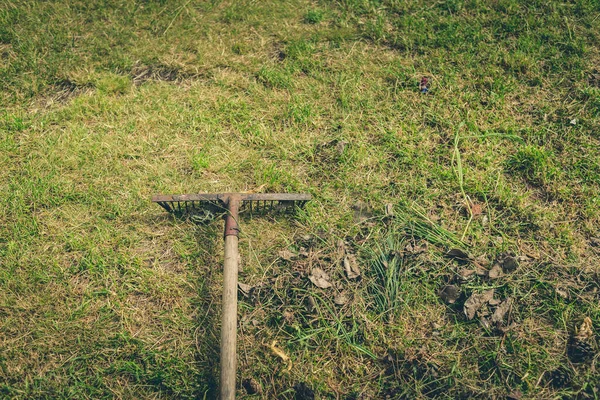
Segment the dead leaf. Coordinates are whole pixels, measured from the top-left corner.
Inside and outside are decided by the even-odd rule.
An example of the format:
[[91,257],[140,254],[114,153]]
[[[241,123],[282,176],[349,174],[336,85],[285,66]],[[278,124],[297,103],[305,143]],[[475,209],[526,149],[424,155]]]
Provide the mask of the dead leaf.
[[247,297],[250,296],[250,292],[252,291],[253,287],[250,285],[240,282],[238,282],[238,287],[243,295]]
[[489,265],[489,262],[485,254],[483,254],[473,259],[473,262],[483,267],[485,267]]
[[590,317],[586,316],[580,326],[576,327],[574,337],[576,339],[579,341],[588,341],[595,336],[593,329],[593,323]]
[[348,298],[345,293],[342,292],[335,295],[334,299],[334,303],[337,305],[343,305],[347,303],[349,299]]
[[494,289],[490,289],[481,293],[474,294],[465,302],[464,307],[464,312],[468,319],[470,320],[474,318],[477,311],[492,299],[494,295]]
[[496,299],[494,298],[490,300],[488,304],[494,306],[499,305],[502,301],[500,299]]
[[243,379],[242,385],[243,387],[249,395],[260,394],[262,394],[262,387],[258,381],[257,381],[253,378]]
[[405,246],[405,252],[416,255],[419,254],[426,252],[428,248],[426,242],[422,243],[423,244],[410,243]]
[[460,249],[456,248],[451,248],[445,255],[449,258],[456,259],[462,261],[468,261],[470,258],[468,254],[464,251]]
[[506,314],[509,311],[512,304],[512,298],[508,298],[502,302],[496,309],[493,315],[492,316],[492,322],[496,323],[500,323],[503,321]]
[[316,286],[320,288],[325,289],[331,287],[332,285],[329,281],[329,276],[320,268],[313,268],[310,275],[309,276],[310,281]]
[[338,256],[340,259],[343,258],[346,253],[346,246],[344,240],[340,239],[339,239],[337,243],[337,248]]
[[341,156],[344,152],[344,151],[349,143],[345,141],[342,140],[342,141],[337,142],[336,146],[336,150]]
[[469,280],[476,272],[476,270],[463,268],[458,273],[460,277],[463,281]]
[[307,252],[306,248],[302,247],[299,252],[298,255],[304,258],[308,258],[309,257],[309,253]]
[[478,264],[479,263],[474,263],[473,265],[475,269],[475,274],[479,276],[484,277],[488,275],[488,271],[483,267]]
[[476,217],[482,214],[482,208],[481,204],[477,203],[472,203],[470,206],[471,213],[473,217]]
[[387,203],[385,206],[385,215],[388,217],[392,217],[395,215],[393,210],[393,206],[391,203]]
[[273,340],[269,347],[273,353],[277,356],[282,359],[282,361],[286,362],[289,360],[289,356],[281,349],[276,346],[277,342],[277,340]]
[[490,271],[489,271],[488,276],[491,280],[496,279],[502,276],[502,269],[499,264],[494,264],[494,265]]
[[557,286],[555,289],[555,292],[561,297],[565,299],[569,299],[570,296],[569,295],[568,289],[561,286]]
[[307,300],[306,301],[306,307],[308,312],[311,313],[316,309],[316,302],[312,296],[308,296]]
[[460,296],[460,289],[458,286],[454,285],[447,285],[443,287],[439,293],[439,295],[442,299],[444,301],[449,304],[454,304],[456,301]]
[[518,389],[514,389],[514,390],[510,392],[507,396],[507,400],[521,400],[521,399],[523,396],[522,392]]
[[354,279],[358,278],[361,274],[361,272],[356,259],[355,255],[351,254],[347,254],[344,258],[343,262],[344,268],[349,279]]
[[515,271],[518,267],[519,266],[518,261],[514,256],[508,253],[501,253],[498,258],[498,262],[502,268],[504,272],[511,272]]
[[296,259],[296,254],[286,249],[286,250],[279,251],[279,253],[278,254],[280,258],[286,261],[292,261],[295,257]]
[[283,313],[283,317],[285,322],[289,324],[293,323],[295,319],[294,313],[293,312],[289,310],[285,310]]
[[286,369],[289,373],[290,369],[291,371],[292,363],[288,355],[281,349],[276,346],[277,342],[276,340],[273,340],[269,347],[272,352],[277,356],[285,363],[287,363],[287,369]]
[[358,201],[351,206],[354,212],[354,218],[356,222],[360,223],[364,222],[373,217],[373,214],[370,207],[366,202]]
[[481,317],[479,320],[482,326],[487,329],[490,329],[491,325],[489,319],[485,317]]

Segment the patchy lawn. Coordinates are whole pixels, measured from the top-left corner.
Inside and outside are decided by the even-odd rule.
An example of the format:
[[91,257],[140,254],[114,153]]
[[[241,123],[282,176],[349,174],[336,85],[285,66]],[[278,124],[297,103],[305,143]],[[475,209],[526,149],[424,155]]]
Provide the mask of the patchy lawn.
[[[1,2],[0,9],[0,232],[0,392],[4,398],[215,398],[218,385],[222,221],[200,224],[171,217],[150,202],[151,194],[230,191],[309,192],[315,199],[293,218],[244,218],[241,224],[242,282],[252,287],[239,298],[238,398],[357,399],[386,398],[598,398],[600,381],[597,369],[600,322],[600,5],[595,1],[449,1],[435,3],[387,0],[295,1],[111,1]],[[427,77],[427,94],[418,89],[423,77]]]

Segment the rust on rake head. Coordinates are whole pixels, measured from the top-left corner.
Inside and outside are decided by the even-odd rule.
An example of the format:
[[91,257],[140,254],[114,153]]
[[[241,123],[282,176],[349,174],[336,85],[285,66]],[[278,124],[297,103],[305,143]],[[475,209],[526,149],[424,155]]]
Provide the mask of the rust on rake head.
[[213,194],[205,193],[197,194],[167,195],[156,195],[152,197],[152,201],[158,204],[168,212],[180,215],[187,214],[192,214],[199,211],[218,212],[226,212],[231,198],[239,199],[240,204],[239,213],[247,212],[251,214],[260,214],[270,212],[288,212],[293,211],[295,207],[301,207],[313,197],[309,194],[271,193],[250,194],[242,193],[217,193]]

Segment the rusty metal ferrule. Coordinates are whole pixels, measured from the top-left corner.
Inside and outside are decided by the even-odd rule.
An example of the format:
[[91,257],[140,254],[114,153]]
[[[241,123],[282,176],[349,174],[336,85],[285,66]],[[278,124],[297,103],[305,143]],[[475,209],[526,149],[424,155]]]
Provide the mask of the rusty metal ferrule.
[[227,203],[228,212],[225,217],[225,223],[224,236],[239,236],[239,228],[237,223],[240,203],[242,198],[237,194],[233,194],[228,196]]

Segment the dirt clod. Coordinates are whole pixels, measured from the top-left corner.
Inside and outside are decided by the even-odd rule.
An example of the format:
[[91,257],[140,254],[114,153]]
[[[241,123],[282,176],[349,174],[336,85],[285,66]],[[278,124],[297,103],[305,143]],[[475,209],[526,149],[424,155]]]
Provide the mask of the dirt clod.
[[507,400],[520,400],[523,396],[522,392],[518,389],[513,389],[507,396]]
[[467,318],[470,320],[474,318],[478,310],[480,309],[491,300],[493,299],[494,293],[494,289],[490,289],[485,291],[481,293],[475,293],[465,302],[464,307],[464,312]]
[[283,250],[278,252],[278,254],[280,258],[286,261],[291,261],[297,257],[297,255],[288,250]]
[[497,262],[501,267],[504,272],[507,273],[515,271],[518,267],[519,263],[516,257],[512,254],[507,253],[503,253],[498,256]]
[[544,382],[550,385],[554,388],[557,389],[565,387],[569,385],[571,381],[571,375],[570,371],[563,367],[560,367],[552,371],[548,372],[544,375]]
[[347,295],[346,294],[342,292],[335,295],[334,299],[334,303],[337,305],[341,305],[339,306],[346,304],[348,301],[349,300]]
[[347,254],[344,258],[343,263],[345,272],[346,272],[348,278],[351,279],[355,279],[361,276],[361,272],[356,259],[356,256],[352,254]]
[[251,292],[253,288],[252,286],[241,282],[238,282],[238,287],[241,293],[246,297],[250,296]]
[[502,302],[496,309],[491,319],[493,323],[502,323],[511,306],[513,301],[512,298],[508,298]]
[[455,285],[445,285],[441,290],[439,294],[443,301],[444,301],[449,304],[453,304],[457,301],[460,296],[461,292],[459,287]]
[[494,265],[488,274],[488,277],[493,280],[498,278],[502,276],[503,272],[501,266],[498,264],[494,264]]
[[466,261],[470,260],[470,258],[468,254],[464,251],[460,249],[456,248],[452,248],[446,253],[446,257],[460,261],[466,262]]
[[295,399],[298,400],[313,400],[315,397],[314,391],[305,383],[304,382],[300,382],[295,385],[294,384],[295,395]]
[[262,387],[258,381],[253,378],[248,378],[243,380],[242,385],[243,387],[249,395],[260,394],[262,393]]
[[313,268],[311,274],[309,277],[310,281],[316,286],[320,288],[325,289],[331,287],[332,285],[329,281],[329,275],[326,273],[320,268]]

